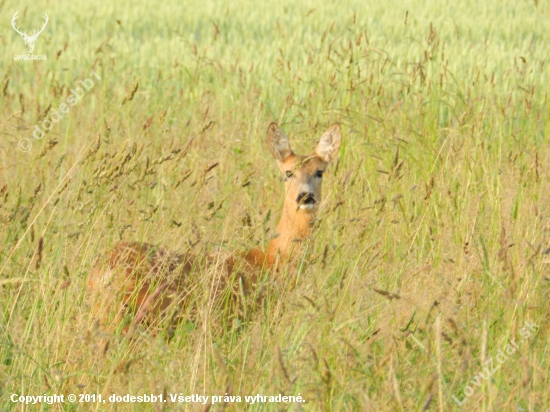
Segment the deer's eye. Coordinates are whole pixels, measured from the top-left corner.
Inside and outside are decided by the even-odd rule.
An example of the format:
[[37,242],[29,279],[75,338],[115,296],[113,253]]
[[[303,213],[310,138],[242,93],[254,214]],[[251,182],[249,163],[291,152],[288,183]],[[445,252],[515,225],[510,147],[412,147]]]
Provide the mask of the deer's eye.
[[324,172],[320,170],[318,170],[315,175],[318,178],[322,178]]
[[293,175],[292,171],[286,171],[285,173],[287,178],[289,178],[293,177]]

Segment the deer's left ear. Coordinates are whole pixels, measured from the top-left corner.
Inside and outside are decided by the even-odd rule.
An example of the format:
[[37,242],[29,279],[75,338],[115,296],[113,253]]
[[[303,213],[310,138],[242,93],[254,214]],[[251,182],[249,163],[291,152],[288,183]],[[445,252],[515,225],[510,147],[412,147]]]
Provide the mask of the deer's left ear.
[[340,125],[337,123],[335,123],[324,133],[320,139],[316,149],[315,150],[315,154],[320,158],[326,162],[330,162],[334,156],[338,153],[341,145],[342,138]]
[[292,154],[292,150],[290,146],[288,138],[279,127],[276,123],[273,122],[269,125],[267,133],[266,140],[267,147],[270,152],[276,159],[279,163],[282,162],[286,159]]

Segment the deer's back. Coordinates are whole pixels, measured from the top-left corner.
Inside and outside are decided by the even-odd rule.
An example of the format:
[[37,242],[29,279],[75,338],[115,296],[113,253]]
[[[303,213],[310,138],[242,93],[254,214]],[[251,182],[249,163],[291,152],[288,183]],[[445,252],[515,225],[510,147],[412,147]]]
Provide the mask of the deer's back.
[[[93,268],[88,281],[88,290],[94,296],[93,313],[104,320],[115,304],[119,306],[117,315],[122,315],[129,309],[134,312],[145,304],[152,305],[148,312],[158,314],[167,309],[173,301],[174,297],[180,295],[184,288],[187,275],[191,270],[193,262],[193,256],[169,252],[162,248],[151,244],[135,242],[120,242],[106,258],[100,259],[97,265]],[[163,294],[153,295],[159,287],[163,288]],[[155,296],[154,302],[148,301],[151,295]]]

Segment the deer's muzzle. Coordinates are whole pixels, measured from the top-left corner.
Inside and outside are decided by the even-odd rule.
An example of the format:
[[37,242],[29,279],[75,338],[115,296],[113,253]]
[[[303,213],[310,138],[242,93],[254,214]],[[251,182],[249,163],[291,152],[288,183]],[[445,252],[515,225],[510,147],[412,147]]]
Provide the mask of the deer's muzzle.
[[298,195],[298,196],[296,200],[298,204],[300,209],[304,209],[311,210],[315,204],[316,202],[315,198],[313,193],[303,192]]

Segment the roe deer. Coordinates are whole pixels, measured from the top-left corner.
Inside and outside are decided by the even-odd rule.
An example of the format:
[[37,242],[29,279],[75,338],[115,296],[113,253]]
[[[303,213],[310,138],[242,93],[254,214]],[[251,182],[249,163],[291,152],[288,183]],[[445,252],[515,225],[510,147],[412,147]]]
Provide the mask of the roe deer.
[[[276,123],[270,123],[267,133],[266,142],[269,151],[276,159],[285,181],[285,199],[282,214],[276,230],[276,236],[269,242],[266,253],[259,249],[253,249],[236,256],[221,252],[207,256],[207,264],[220,263],[226,279],[221,282],[223,287],[231,276],[240,278],[244,285],[245,293],[250,285],[255,282],[258,274],[265,269],[275,271],[281,263],[290,262],[298,244],[310,236],[313,222],[321,200],[322,176],[329,163],[339,150],[342,138],[339,124],[333,124],[322,136],[313,154],[306,156],[297,155],[292,151],[288,139]],[[110,254],[106,262],[100,262],[91,272],[88,282],[88,289],[95,298],[93,313],[104,321],[115,303],[121,303],[116,314],[118,321],[128,313],[133,316],[132,329],[145,319],[150,322],[166,314],[168,307],[183,303],[188,278],[197,259],[195,255],[172,253],[151,244],[135,242],[120,242]],[[244,274],[233,273],[239,262]]]

